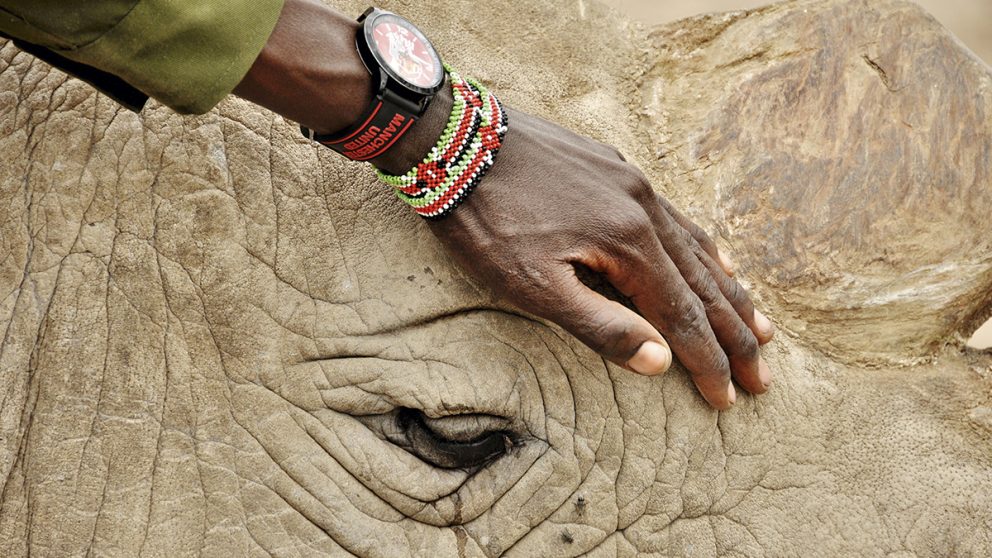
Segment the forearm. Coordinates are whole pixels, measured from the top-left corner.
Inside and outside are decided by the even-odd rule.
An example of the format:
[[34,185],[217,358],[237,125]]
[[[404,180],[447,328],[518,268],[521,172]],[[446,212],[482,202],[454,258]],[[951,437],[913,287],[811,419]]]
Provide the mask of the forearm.
[[[370,106],[373,90],[370,75],[357,52],[355,40],[360,26],[357,22],[315,0],[286,0],[278,22],[266,45],[249,72],[235,90],[234,94],[267,108],[320,134],[338,131],[359,120]],[[371,162],[387,171],[402,172],[417,163],[427,152],[441,134],[451,107],[450,91],[442,90],[421,120],[384,156]]]
[[360,24],[314,0],[287,0],[274,31],[249,72],[235,89],[234,94],[263,106],[320,133],[327,133],[343,128],[360,117],[367,107],[372,89],[371,79],[355,48],[355,37]]
[[84,2],[62,2],[27,0],[0,0],[0,33],[15,39],[20,47],[51,64],[90,83],[133,110],[140,111],[149,96],[180,113],[204,114],[226,97],[244,76],[270,36],[282,10],[284,0],[210,0],[88,0]]

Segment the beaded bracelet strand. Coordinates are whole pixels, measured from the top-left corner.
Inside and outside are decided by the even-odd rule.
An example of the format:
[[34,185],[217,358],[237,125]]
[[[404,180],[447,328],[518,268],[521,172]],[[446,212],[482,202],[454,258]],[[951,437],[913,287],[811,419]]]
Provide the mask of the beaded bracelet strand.
[[446,65],[451,84],[454,101],[452,112],[445,129],[437,143],[421,163],[405,174],[396,176],[377,171],[381,180],[394,188],[397,196],[412,207],[420,215],[429,219],[439,219],[447,215],[465,199],[492,166],[507,131],[507,115],[499,100],[481,84],[475,80],[463,78]]

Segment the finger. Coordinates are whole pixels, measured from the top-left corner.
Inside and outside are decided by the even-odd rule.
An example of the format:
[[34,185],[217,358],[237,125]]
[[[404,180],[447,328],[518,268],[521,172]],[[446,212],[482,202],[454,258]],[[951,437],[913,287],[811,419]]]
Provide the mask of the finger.
[[[717,247],[715,243],[704,230],[674,207],[664,196],[654,193],[654,197],[658,202],[678,224],[687,230],[710,256],[720,263],[723,270],[728,276],[733,276],[736,270],[736,266],[733,260],[725,253]],[[605,146],[614,151],[617,157],[622,161],[627,161],[620,151],[609,146]],[[647,183],[647,178],[635,167],[631,168]]]
[[[646,319],[615,301],[610,300],[583,284],[574,273],[574,269],[565,269],[553,286],[519,305],[542,317],[555,322],[599,354],[614,363],[644,375],[658,375],[668,370],[672,361],[671,349],[665,339]],[[554,294],[554,298],[545,298],[549,292]]]
[[[710,260],[687,230],[682,227],[663,211],[657,211],[653,218],[658,230],[658,249],[655,258],[660,258],[662,254],[667,253],[691,291],[701,301],[706,321],[728,362],[730,371],[739,384],[752,393],[762,393],[767,390],[761,377],[761,367],[756,338],[721,291],[715,281],[711,272],[700,260],[700,256]],[[656,305],[665,302],[656,295],[657,291],[647,291],[647,304]],[[694,378],[710,372],[682,361],[694,374]],[[664,330],[678,355],[677,338]],[[716,393],[718,387],[727,388],[710,384],[709,388]]]
[[768,343],[774,335],[774,327],[766,317],[756,310],[746,290],[733,278],[721,272],[721,267],[709,254],[700,249],[697,256],[700,261],[708,270],[723,296],[731,305],[741,319],[755,336],[761,346]]
[[[751,393],[758,394],[764,393],[770,388],[773,375],[770,368],[764,360],[759,355],[756,370],[751,374],[740,375],[737,368],[733,367],[735,380]],[[721,291],[734,308],[739,317],[748,316],[760,316],[747,297],[740,294],[744,290],[731,277],[716,280]],[[756,332],[755,337],[759,345],[767,343],[772,338],[770,333],[766,339]],[[700,259],[705,262],[710,267],[717,265],[705,254],[700,252]],[[745,324],[751,331],[755,332],[755,326],[751,324]]]
[[[689,371],[699,391],[711,406],[718,409],[728,409],[733,403],[735,394],[731,381],[731,361],[709,320],[706,304],[689,285],[676,265],[667,255],[658,239],[653,235],[645,235],[639,246],[626,245],[615,247],[615,253],[601,261],[586,264],[605,273],[612,284],[632,300],[638,309],[667,339],[674,353]],[[698,262],[699,276],[709,275]],[[733,314],[728,303],[727,308]]]
[[730,257],[718,248],[706,232],[700,227],[681,213],[666,199],[661,195],[657,196],[659,203],[673,219],[691,235],[712,261],[719,263],[719,268],[712,266],[707,266],[714,278],[720,285],[722,290],[738,311],[741,317],[758,339],[760,344],[766,344],[773,338],[775,329],[770,320],[754,308],[745,290],[733,278],[736,266]]
[[730,276],[734,275],[736,266],[731,258],[722,252],[708,234],[694,222],[683,214],[661,195],[657,195],[658,202],[678,224],[688,231],[708,255],[716,261],[720,262],[722,268],[725,273]]
[[718,260],[720,264],[722,269],[728,276],[733,277],[736,272],[736,265],[734,261],[723,251],[718,248],[717,251]]

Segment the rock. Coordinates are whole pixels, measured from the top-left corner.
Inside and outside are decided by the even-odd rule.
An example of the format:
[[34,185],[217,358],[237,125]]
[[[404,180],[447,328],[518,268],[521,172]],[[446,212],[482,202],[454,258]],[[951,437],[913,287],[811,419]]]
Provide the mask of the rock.
[[672,196],[697,209],[696,217],[712,223],[736,251],[749,255],[744,262],[761,297],[775,304],[780,323],[833,357],[862,363],[909,362],[930,357],[957,334],[969,335],[987,316],[992,299],[992,133],[992,91],[988,67],[917,6],[903,1],[858,3],[812,3],[782,4],[750,12],[705,16],[657,29],[650,36],[654,53],[641,87],[647,109],[643,118]]

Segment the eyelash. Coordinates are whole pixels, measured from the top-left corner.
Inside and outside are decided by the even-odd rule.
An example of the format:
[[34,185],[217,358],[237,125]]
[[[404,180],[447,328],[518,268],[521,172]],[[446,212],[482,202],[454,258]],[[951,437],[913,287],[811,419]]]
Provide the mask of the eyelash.
[[411,409],[400,409],[396,414],[396,425],[405,435],[409,444],[406,449],[421,459],[440,468],[456,469],[476,468],[481,467],[507,454],[521,442],[519,435],[507,430],[486,431],[467,441],[453,440],[446,438],[427,425],[421,412]]
[[523,446],[529,437],[516,432],[509,420],[498,416],[473,414],[453,415],[434,418],[415,408],[398,408],[386,413],[354,417],[385,441],[403,449],[424,462],[438,468],[475,471]]

